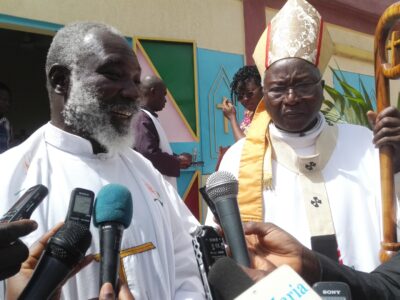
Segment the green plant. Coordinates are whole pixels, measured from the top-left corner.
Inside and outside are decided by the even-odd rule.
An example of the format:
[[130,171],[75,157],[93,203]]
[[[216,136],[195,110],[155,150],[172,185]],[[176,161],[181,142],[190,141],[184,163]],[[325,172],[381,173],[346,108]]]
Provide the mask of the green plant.
[[359,91],[348,83],[340,69],[336,70],[330,68],[334,76],[337,80],[343,90],[343,93],[325,84],[325,90],[332,99],[325,99],[322,106],[321,111],[324,115],[328,123],[348,123],[362,125],[371,128],[366,115],[367,111],[373,110],[372,102],[361,79],[359,79],[361,90],[361,92]]

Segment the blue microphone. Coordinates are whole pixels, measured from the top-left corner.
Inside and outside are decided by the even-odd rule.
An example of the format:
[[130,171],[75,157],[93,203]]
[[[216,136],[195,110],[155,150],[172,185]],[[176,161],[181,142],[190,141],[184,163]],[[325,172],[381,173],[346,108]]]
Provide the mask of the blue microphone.
[[118,184],[108,184],[101,189],[97,195],[95,202],[94,217],[94,225],[99,228],[100,242],[100,288],[104,283],[109,282],[112,284],[115,291],[118,283],[118,272],[120,259],[119,255],[123,231],[126,228],[130,225],[132,217],[133,206],[131,192],[125,187]]

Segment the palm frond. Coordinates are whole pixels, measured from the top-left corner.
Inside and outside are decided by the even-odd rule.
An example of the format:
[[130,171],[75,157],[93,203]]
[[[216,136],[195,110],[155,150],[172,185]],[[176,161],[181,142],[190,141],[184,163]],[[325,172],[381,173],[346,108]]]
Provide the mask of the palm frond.
[[[322,106],[321,111],[329,123],[349,123],[361,125],[371,128],[366,115],[368,111],[373,109],[372,103],[364,84],[360,77],[359,79],[361,91],[348,83],[345,78],[344,75],[340,69],[336,70],[330,67],[334,77],[338,82],[343,91],[342,92],[326,84],[324,88],[331,99],[325,99]],[[398,105],[400,106],[400,93]]]

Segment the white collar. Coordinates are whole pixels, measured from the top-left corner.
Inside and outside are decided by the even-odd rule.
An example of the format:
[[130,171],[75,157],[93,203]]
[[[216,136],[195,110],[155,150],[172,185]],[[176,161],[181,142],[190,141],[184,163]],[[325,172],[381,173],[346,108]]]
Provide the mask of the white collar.
[[310,147],[315,144],[317,138],[321,133],[326,124],[325,118],[321,112],[318,115],[318,120],[314,127],[309,130],[305,132],[299,133],[291,133],[277,128],[272,122],[269,126],[269,131],[270,135],[277,139],[279,139],[290,145],[293,149]]
[[61,150],[72,154],[89,157],[90,158],[97,158],[104,159],[112,157],[113,155],[108,153],[104,153],[94,154],[93,151],[92,145],[89,140],[85,139],[81,137],[65,131],[53,125],[49,122],[46,126],[44,136],[46,143],[51,145]]

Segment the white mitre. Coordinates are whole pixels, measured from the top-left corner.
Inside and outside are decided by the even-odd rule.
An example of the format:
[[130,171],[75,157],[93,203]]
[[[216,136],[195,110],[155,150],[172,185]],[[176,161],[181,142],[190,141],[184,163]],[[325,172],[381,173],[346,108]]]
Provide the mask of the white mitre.
[[333,52],[332,41],[324,23],[318,11],[310,4],[304,0],[289,0],[273,18],[270,22],[260,38],[253,53],[253,57],[261,76],[269,66],[280,59],[295,57],[303,59],[313,64],[319,69],[322,74],[328,63]]

